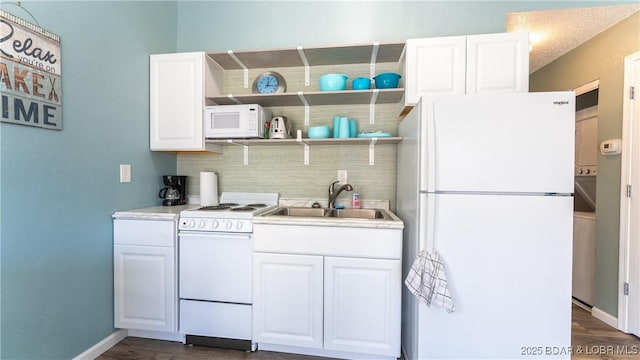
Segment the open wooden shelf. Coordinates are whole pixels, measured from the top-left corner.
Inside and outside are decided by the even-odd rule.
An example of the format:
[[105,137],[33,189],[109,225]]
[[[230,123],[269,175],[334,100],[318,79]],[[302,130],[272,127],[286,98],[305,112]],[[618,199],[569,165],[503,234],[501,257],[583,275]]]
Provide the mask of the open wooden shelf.
[[[217,145],[234,144],[250,146],[253,145],[296,145],[301,143],[309,145],[340,145],[344,144],[355,145],[367,145],[371,143],[374,138],[328,138],[316,139],[304,138],[299,141],[296,139],[219,139],[215,140],[207,139],[206,143]],[[380,137],[375,140],[375,144],[398,144],[402,139],[402,137]]]

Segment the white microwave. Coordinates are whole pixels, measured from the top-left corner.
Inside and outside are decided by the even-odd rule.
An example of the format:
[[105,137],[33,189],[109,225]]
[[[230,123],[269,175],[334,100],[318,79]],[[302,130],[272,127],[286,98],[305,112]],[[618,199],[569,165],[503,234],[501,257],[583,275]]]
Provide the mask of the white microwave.
[[249,138],[264,138],[265,124],[271,117],[271,112],[257,104],[240,104],[238,105],[229,105],[207,106],[204,109],[204,124],[205,138],[210,139]]

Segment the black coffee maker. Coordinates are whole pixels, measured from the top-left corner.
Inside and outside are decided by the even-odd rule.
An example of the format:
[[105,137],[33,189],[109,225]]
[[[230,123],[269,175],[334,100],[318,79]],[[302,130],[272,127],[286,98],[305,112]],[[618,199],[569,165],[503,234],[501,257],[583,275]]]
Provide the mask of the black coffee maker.
[[187,183],[187,176],[169,175],[164,175],[163,180],[165,187],[161,188],[158,196],[163,199],[162,204],[164,206],[170,206],[183,205],[187,203],[186,197]]

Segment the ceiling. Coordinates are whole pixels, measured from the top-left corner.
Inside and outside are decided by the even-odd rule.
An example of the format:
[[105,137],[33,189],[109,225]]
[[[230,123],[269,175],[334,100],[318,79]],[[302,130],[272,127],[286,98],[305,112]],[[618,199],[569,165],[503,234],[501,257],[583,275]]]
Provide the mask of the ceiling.
[[530,41],[531,45],[530,56],[530,74],[582,44],[640,9],[640,4],[579,8],[512,13],[507,15],[507,32],[522,31],[530,31]]

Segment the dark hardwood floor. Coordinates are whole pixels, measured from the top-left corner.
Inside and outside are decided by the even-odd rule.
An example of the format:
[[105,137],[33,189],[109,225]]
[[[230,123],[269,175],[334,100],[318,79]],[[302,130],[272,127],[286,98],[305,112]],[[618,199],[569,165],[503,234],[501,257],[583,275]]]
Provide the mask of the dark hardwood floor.
[[96,359],[101,360],[180,360],[184,359],[197,360],[211,360],[215,359],[226,360],[324,360],[329,358],[263,351],[250,352],[239,350],[234,350],[217,348],[202,346],[188,346],[178,342],[166,341],[127,337],[115,346]]
[[[100,360],[151,360],[212,359],[237,360],[243,359],[252,360],[321,360],[326,358],[264,351],[250,352],[205,347],[201,346],[186,346],[177,342],[154,340],[130,337],[123,340],[98,358]],[[572,313],[572,360],[640,360],[640,339],[632,335],[622,333],[591,316],[589,312],[573,304]]]
[[606,360],[610,359],[623,360],[631,359],[636,360],[640,360],[640,340],[638,337],[621,332],[599,320],[593,317],[591,313],[573,304],[572,313],[572,360]]

